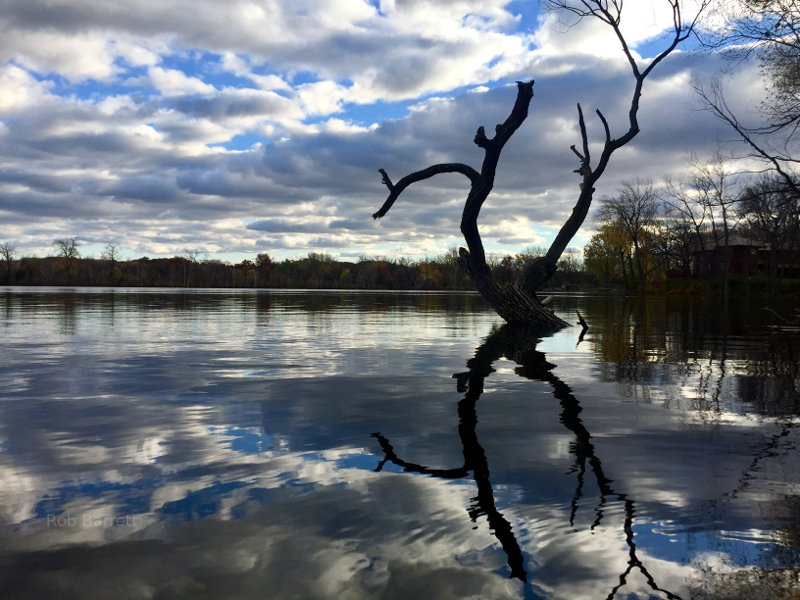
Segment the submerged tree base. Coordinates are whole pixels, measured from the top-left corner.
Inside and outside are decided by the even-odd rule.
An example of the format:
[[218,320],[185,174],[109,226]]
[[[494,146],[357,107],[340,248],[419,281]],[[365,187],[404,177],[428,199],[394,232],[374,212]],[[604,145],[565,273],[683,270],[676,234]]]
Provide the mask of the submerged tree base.
[[503,284],[497,281],[487,269],[474,268],[471,262],[469,253],[466,249],[460,248],[460,263],[462,267],[470,276],[481,294],[507,323],[514,325],[523,325],[535,327],[542,334],[566,327],[568,323],[556,316],[552,310],[544,306],[538,299],[534,293],[530,293],[523,288],[525,277],[525,272],[512,284]]

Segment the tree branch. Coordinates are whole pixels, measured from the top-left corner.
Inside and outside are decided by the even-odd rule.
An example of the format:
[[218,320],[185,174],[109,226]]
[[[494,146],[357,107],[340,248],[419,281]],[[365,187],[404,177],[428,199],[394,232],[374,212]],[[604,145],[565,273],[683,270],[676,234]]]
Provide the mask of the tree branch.
[[800,186],[792,174],[783,167],[780,156],[772,155],[763,148],[752,136],[750,130],[741,124],[728,105],[719,82],[713,83],[711,92],[707,92],[699,82],[695,81],[692,85],[708,109],[717,117],[729,125],[740,137],[744,142],[752,148],[758,158],[770,164],[778,176],[782,178],[786,185],[796,193],[800,193]]
[[580,195],[570,216],[561,229],[548,250],[545,258],[556,263],[570,241],[582,224],[589,210],[593,198],[594,186],[606,169],[613,153],[631,141],[640,131],[638,120],[639,104],[645,79],[659,63],[693,32],[700,14],[705,10],[711,0],[702,0],[695,18],[688,25],[684,22],[679,0],[667,0],[671,7],[673,16],[672,35],[667,47],[654,58],[646,68],[640,69],[621,31],[620,25],[623,0],[579,0],[579,7],[571,5],[565,0],[547,0],[547,5],[552,8],[573,13],[581,18],[589,16],[599,19],[611,27],[631,68],[635,80],[628,113],[628,129],[617,139],[612,138],[609,124],[603,114],[597,109],[596,113],[604,128],[605,140],[597,165],[593,169],[589,163],[587,134],[581,110],[579,106],[579,122],[582,142],[584,150],[582,155],[572,146],[573,151],[581,160],[580,168],[576,171],[583,176]]
[[401,193],[410,185],[416,182],[444,173],[461,173],[470,179],[473,184],[477,182],[481,175],[470,166],[460,163],[444,163],[431,166],[425,169],[409,174],[402,178],[395,184],[392,183],[388,175],[384,169],[378,169],[382,176],[382,182],[389,190],[389,195],[384,203],[378,211],[372,215],[374,219],[382,218],[389,210]]

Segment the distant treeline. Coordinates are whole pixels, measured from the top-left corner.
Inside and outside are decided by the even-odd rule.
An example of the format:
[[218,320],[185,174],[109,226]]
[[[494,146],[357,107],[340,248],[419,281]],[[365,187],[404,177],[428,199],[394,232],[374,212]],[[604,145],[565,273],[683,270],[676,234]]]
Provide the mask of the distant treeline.
[[[13,285],[171,287],[345,289],[428,290],[472,290],[474,286],[458,265],[455,249],[435,258],[414,261],[406,259],[361,258],[356,262],[339,261],[326,254],[312,253],[301,259],[275,261],[266,253],[259,254],[255,260],[232,264],[217,260],[202,260],[193,255],[168,258],[142,258],[131,260],[84,258],[76,256],[25,257],[4,262],[0,282]],[[553,288],[590,285],[594,284],[594,276],[584,271],[580,263],[569,257],[559,263],[559,269],[549,283]],[[494,261],[492,267],[500,281],[513,281],[520,269],[534,254],[519,254]]]

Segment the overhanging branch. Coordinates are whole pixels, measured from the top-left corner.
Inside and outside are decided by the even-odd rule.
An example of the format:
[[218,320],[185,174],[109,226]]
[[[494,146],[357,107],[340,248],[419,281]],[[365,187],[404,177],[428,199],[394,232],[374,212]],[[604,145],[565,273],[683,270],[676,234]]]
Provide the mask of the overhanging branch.
[[384,203],[378,211],[372,215],[376,219],[383,217],[389,210],[401,193],[410,185],[416,182],[444,173],[460,173],[468,177],[473,184],[480,178],[479,173],[467,165],[459,163],[445,163],[431,166],[425,169],[409,174],[402,178],[395,184],[392,183],[388,175],[384,169],[378,169],[382,176],[382,182],[389,190],[389,195]]

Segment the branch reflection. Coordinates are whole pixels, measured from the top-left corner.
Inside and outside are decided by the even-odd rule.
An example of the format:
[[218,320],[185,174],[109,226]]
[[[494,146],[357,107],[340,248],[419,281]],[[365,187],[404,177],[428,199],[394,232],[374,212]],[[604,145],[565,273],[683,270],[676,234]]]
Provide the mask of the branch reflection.
[[600,493],[594,511],[596,516],[591,526],[592,531],[602,523],[605,506],[609,500],[619,502],[624,508],[624,522],[623,529],[628,550],[627,569],[619,575],[619,583],[610,590],[607,599],[613,599],[624,587],[631,572],[635,569],[639,571],[654,591],[660,592],[670,599],[681,599],[677,595],[659,586],[637,555],[633,524],[635,516],[635,502],[625,494],[615,491],[591,440],[591,435],[580,418],[582,407],[569,386],[552,371],[556,365],[547,361],[545,354],[536,348],[540,338],[536,331],[522,327],[504,325],[490,334],[467,363],[468,371],[452,375],[457,380],[457,390],[465,395],[458,404],[459,434],[463,448],[464,464],[454,468],[433,468],[405,460],[397,455],[389,440],[380,433],[371,434],[378,440],[384,455],[375,471],[380,471],[388,461],[407,471],[447,479],[464,479],[471,474],[476,483],[478,492],[467,510],[473,522],[485,515],[492,532],[500,543],[508,558],[511,575],[525,582],[527,578],[522,551],[510,523],[496,507],[487,456],[478,439],[476,428],[478,422],[476,404],[484,390],[484,381],[494,370],[493,363],[504,357],[517,363],[515,373],[525,378],[547,383],[561,406],[560,421],[576,437],[569,447],[575,461],[569,472],[576,474],[576,487],[570,502],[571,507],[569,521],[573,527],[582,500],[587,467],[594,477]]

